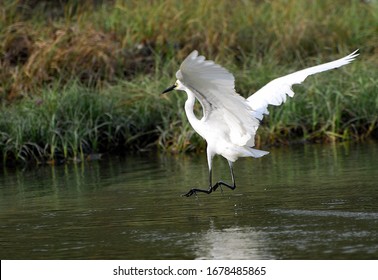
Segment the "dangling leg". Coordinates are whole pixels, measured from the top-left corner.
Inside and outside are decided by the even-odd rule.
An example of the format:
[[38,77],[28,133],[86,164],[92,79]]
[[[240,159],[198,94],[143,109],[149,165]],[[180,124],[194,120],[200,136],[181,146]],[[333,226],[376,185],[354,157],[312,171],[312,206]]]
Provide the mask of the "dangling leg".
[[236,188],[235,180],[233,170],[233,162],[232,162],[228,160],[228,163],[230,168],[232,181],[232,185],[229,185],[229,184],[222,181],[218,181],[212,188],[213,192],[214,191],[220,186],[225,186],[233,190]]
[[231,173],[232,181],[232,185],[230,185],[222,181],[218,181],[216,184],[212,185],[212,160],[214,155],[208,152],[208,156],[209,174],[209,189],[207,190],[193,188],[187,193],[184,196],[188,197],[199,192],[201,192],[209,194],[214,191],[219,187],[223,185],[233,190],[236,188],[235,180],[233,170],[232,164],[234,164],[230,161],[228,161]]
[[236,184],[234,176],[233,167],[233,162],[229,161],[228,161],[231,173],[232,180],[232,184],[233,184],[231,188],[233,191],[236,187]]
[[213,154],[207,147],[207,156],[209,171],[209,189],[207,190],[194,188],[190,190],[189,191],[189,192],[182,196],[190,197],[188,196],[190,196],[197,193],[197,192],[201,192],[209,194],[214,190],[215,191],[214,187],[212,185],[212,160],[214,156],[214,152]]

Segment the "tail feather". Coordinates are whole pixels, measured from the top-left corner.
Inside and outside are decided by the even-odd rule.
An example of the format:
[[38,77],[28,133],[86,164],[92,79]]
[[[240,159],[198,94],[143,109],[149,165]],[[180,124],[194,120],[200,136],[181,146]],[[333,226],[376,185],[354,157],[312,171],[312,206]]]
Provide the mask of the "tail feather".
[[252,157],[259,158],[265,155],[269,154],[269,152],[261,150],[250,148],[249,149],[249,150],[251,154]]

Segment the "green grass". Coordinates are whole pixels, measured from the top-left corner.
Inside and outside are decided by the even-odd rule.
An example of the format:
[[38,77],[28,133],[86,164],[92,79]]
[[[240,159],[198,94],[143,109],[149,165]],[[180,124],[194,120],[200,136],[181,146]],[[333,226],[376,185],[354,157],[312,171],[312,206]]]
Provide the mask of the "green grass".
[[378,44],[378,6],[377,2],[351,1],[297,1],[291,0],[269,1],[93,1],[59,1],[5,0],[0,6],[0,98],[1,105],[0,134],[0,149],[4,164],[33,161],[39,163],[81,160],[98,153],[158,149],[176,153],[204,150],[205,144],[187,122],[183,107],[186,95],[181,91],[162,96],[158,93],[175,81],[174,75],[184,57],[194,49],[228,68],[235,74],[237,91],[247,97],[272,79],[306,67],[339,58],[358,48],[361,54],[355,62],[338,70],[311,77],[301,86],[295,86],[296,97],[280,107],[272,108],[259,129],[256,142],[259,146],[302,141],[326,142],[351,140],[358,141],[377,136],[378,88]]

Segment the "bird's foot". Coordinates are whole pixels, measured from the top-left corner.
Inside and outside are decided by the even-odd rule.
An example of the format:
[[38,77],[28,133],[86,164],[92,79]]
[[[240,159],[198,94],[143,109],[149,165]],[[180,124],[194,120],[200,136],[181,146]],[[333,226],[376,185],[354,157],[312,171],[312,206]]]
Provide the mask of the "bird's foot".
[[193,188],[191,189],[187,192],[188,193],[182,195],[182,196],[189,197],[193,195],[193,194],[197,195],[197,192],[201,192],[209,194],[213,191],[213,188],[211,188],[207,190]]
[[232,190],[234,190],[236,187],[235,183],[232,185],[229,184],[222,181],[217,182],[213,187],[214,192],[216,189],[216,188],[220,187],[220,188],[223,194],[223,190],[222,186],[224,186]]
[[196,196],[196,191],[193,189],[190,190],[185,194],[180,195],[182,196],[189,197],[193,195],[194,193]]
[[220,188],[223,194],[223,192],[222,185],[227,187],[233,190],[236,188],[235,183],[234,185],[230,185],[221,181],[218,182],[212,186],[207,190],[194,188],[190,189],[187,193],[182,195],[182,196],[189,197],[193,195],[193,194],[197,195],[197,192],[200,192],[208,194],[213,193],[211,192],[218,190],[216,189]]
[[222,184],[227,186],[231,188],[231,186],[227,185],[224,183],[220,181],[221,182],[218,182],[212,186],[210,186],[208,190],[194,188],[190,189],[187,193],[182,195],[182,196],[189,197],[193,195],[193,194],[197,195],[197,192],[201,192],[204,193],[209,194],[218,189],[219,186],[223,194]]

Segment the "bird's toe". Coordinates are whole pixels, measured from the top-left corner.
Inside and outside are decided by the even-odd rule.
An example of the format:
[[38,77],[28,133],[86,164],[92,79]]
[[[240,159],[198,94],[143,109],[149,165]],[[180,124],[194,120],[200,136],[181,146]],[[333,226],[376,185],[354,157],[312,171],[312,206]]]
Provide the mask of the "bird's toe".
[[194,189],[189,190],[186,194],[184,194],[181,196],[189,197],[196,193]]

